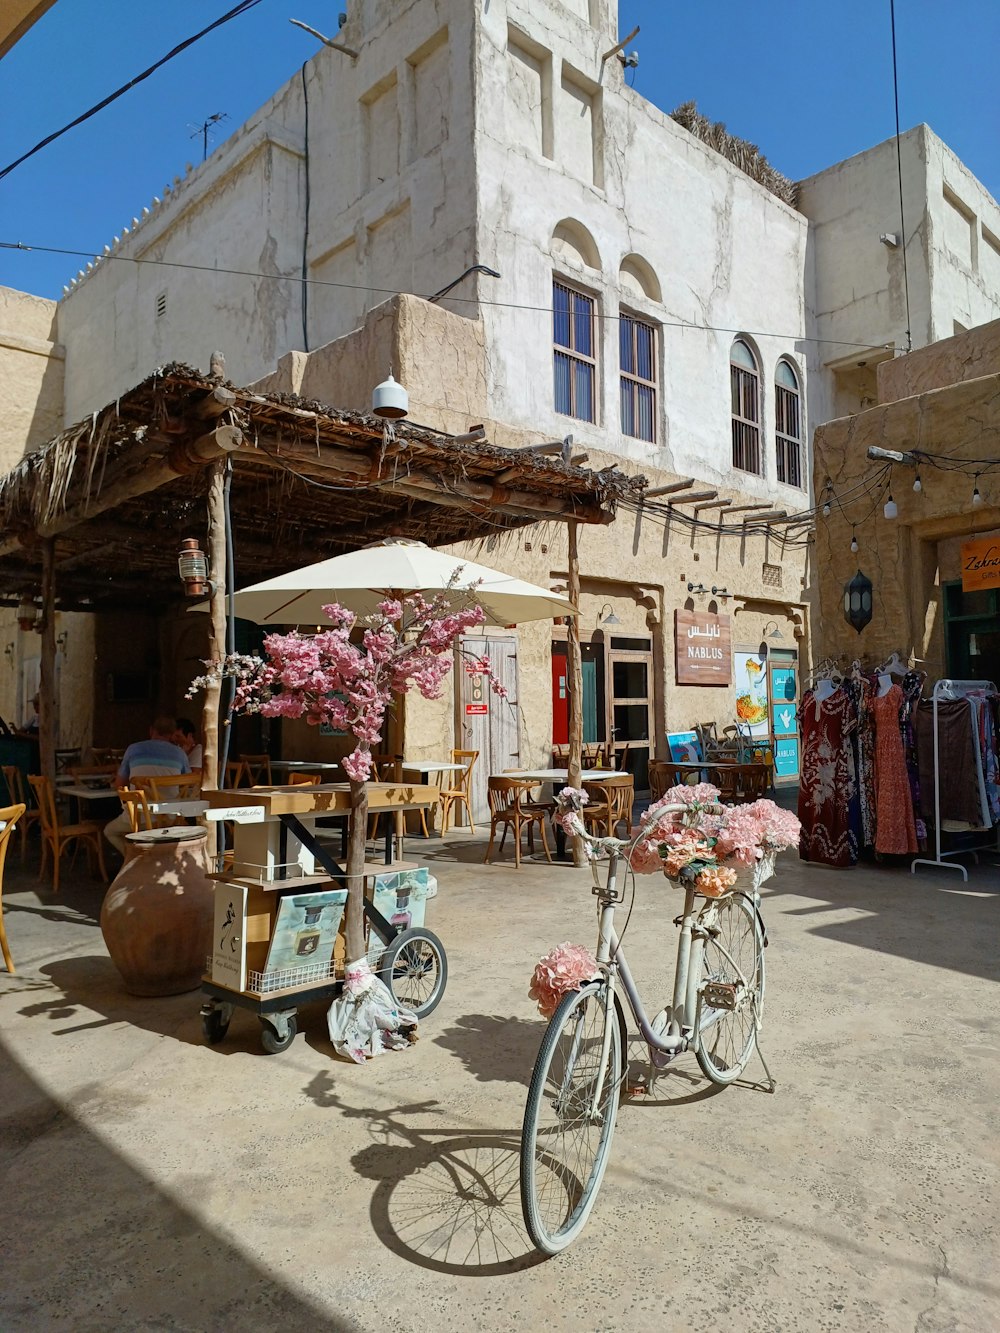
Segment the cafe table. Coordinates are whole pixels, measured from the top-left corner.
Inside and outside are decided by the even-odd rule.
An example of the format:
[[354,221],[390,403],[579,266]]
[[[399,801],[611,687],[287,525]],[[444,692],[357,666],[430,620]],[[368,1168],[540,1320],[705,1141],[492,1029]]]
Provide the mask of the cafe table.
[[[507,771],[497,775],[516,780],[530,786],[539,783],[548,783],[565,785],[568,781],[568,768],[539,768]],[[581,770],[581,782],[595,781],[615,775],[619,771],[611,768],[589,768]],[[555,824],[556,845],[556,858],[560,860],[566,859],[566,836],[561,824]]]
[[[118,801],[117,790],[115,786],[102,783],[100,785],[77,782],[59,782],[54,789],[57,797],[68,796],[77,801],[77,820],[81,818],[81,811],[80,802],[85,801],[89,802],[96,801],[103,802]],[[99,817],[98,813],[92,817]]]
[[271,759],[270,764],[272,771],[291,773],[295,772],[314,773],[326,773],[339,772],[341,768],[340,763],[325,761],[304,761],[277,759]]

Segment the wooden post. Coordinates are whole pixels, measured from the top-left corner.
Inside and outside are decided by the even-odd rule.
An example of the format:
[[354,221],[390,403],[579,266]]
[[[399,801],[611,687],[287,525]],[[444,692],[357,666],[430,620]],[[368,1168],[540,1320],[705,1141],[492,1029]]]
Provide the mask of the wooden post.
[[364,884],[365,847],[367,834],[368,796],[367,782],[349,781],[350,791],[350,804],[347,858],[347,880],[348,890],[345,926],[345,942],[348,964],[363,959],[366,955],[364,928],[364,908],[363,904]]
[[56,717],[57,705],[55,671],[56,646],[54,590],[54,539],[46,538],[41,541],[42,569],[42,622],[39,695],[39,741],[41,774],[52,782],[55,777]]
[[[212,585],[210,596],[209,656],[212,661],[221,661],[226,655],[226,560],[224,482],[226,462],[223,457],[212,464],[209,473],[208,508],[208,552]],[[224,775],[219,773],[219,724],[222,681],[210,685],[205,689],[202,715],[203,749],[202,787],[207,790],[217,790]]]
[[[582,701],[582,670],[579,615],[580,585],[578,543],[578,524],[574,519],[567,524],[568,546],[568,597],[575,613],[568,617],[567,638],[567,659],[569,698],[568,757],[568,785],[579,790],[581,783],[583,718]],[[581,866],[586,863],[584,845],[579,835],[573,838],[574,865]]]

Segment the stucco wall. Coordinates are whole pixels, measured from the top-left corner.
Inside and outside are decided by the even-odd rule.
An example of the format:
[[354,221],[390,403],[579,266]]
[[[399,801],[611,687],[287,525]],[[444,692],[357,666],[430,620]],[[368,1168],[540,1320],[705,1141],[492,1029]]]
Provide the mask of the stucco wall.
[[878,397],[881,404],[908,397],[920,392],[949,385],[1000,371],[1000,319],[990,323],[881,364],[878,368]]
[[55,340],[56,302],[0,286],[0,474],[12,468],[28,450],[39,446],[61,430],[63,422],[63,390],[64,350]]

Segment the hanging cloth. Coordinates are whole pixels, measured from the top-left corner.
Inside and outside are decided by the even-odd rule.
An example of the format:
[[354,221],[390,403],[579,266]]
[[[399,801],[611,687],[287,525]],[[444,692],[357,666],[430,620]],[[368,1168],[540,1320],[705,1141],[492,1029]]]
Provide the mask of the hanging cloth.
[[875,754],[874,779],[876,802],[876,853],[896,855],[916,854],[918,845],[900,724],[900,712],[905,701],[902,689],[894,683],[884,695],[877,695],[868,702],[875,725]]
[[852,735],[857,723],[857,715],[848,691],[840,687],[824,700],[817,699],[813,691],[807,691],[800,709],[800,738],[802,753],[798,814],[801,823],[800,856],[803,860],[839,867],[853,866],[858,858],[857,828],[861,825]]

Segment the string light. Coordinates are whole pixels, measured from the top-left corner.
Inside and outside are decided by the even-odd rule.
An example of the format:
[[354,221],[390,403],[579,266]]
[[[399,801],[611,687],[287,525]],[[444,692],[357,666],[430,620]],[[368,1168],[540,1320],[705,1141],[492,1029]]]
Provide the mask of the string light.
[[888,520],[892,520],[896,519],[898,512],[898,508],[890,491],[884,507],[884,517]]
[[852,537],[850,545],[850,549],[852,553],[857,553],[859,546],[856,535],[856,529],[852,528]]
[[912,488],[915,493],[920,493],[922,490],[922,484],[919,470],[915,477]]
[[977,509],[983,505],[983,499],[978,487],[978,480],[979,474],[975,473],[975,483],[972,495],[972,506]]
[[828,500],[823,504],[822,513],[824,518],[830,517],[831,513],[831,506]]

